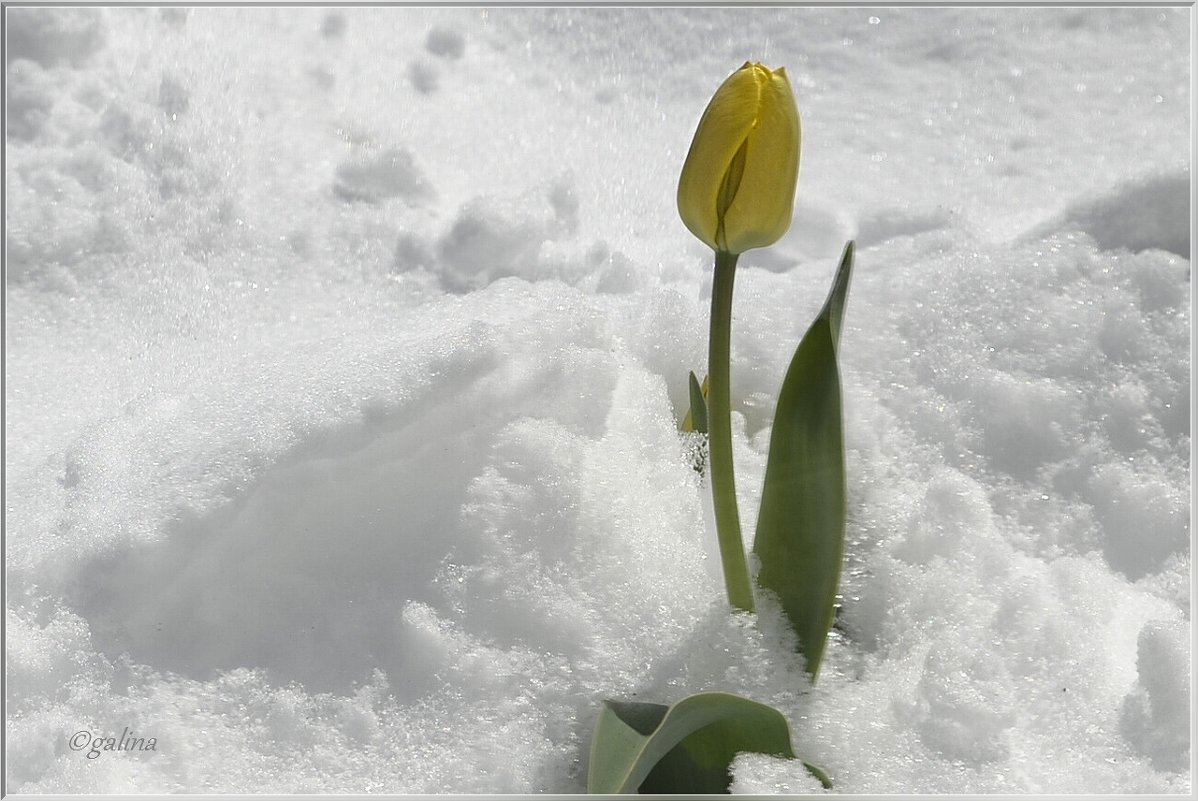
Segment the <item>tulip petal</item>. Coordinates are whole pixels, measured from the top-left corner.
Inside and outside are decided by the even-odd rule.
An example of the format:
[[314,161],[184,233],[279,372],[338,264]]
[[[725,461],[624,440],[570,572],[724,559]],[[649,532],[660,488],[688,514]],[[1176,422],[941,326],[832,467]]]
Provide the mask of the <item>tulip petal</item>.
[[717,218],[718,222],[716,238],[718,244],[722,250],[727,250],[724,226],[727,211],[732,204],[740,187],[746,162],[748,145],[747,138],[737,151],[724,177],[717,200]]
[[761,86],[760,101],[755,124],[748,135],[745,165],[739,186],[750,189],[738,193],[723,216],[723,228],[726,239],[725,248],[731,253],[740,253],[752,248],[767,246],[778,240],[789,227],[793,211],[793,202],[797,180],[801,132],[797,109],[792,91],[784,69],[771,72]]
[[761,67],[747,63],[728,77],[715,93],[700,121],[684,164],[678,187],[677,202],[680,215],[687,228],[698,238],[714,249],[723,249],[717,241],[719,225],[719,199],[728,169],[752,130],[757,117],[761,90],[756,73]]

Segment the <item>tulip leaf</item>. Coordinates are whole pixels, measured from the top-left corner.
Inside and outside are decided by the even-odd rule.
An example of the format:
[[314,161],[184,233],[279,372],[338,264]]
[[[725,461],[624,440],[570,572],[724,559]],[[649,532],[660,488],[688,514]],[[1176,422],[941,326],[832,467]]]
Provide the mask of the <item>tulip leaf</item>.
[[705,393],[693,371],[689,375],[690,418],[692,425],[692,430],[699,433],[707,433],[707,413]]
[[689,407],[680,427],[681,432],[689,432],[708,433],[707,426],[707,406],[706,399],[708,391],[708,380],[705,376],[701,386],[692,370],[688,377]]
[[776,593],[795,633],[811,680],[815,682],[833,618],[842,564],[846,508],[846,491],[840,375],[837,360],[838,343],[853,262],[853,242],[847,244],[827,301],[796,349],[781,389],[775,415],[753,550],[759,559],[758,585]]
[[[588,793],[626,793],[727,794],[731,782],[729,766],[739,752],[754,752],[795,759],[786,718],[772,707],[729,693],[711,692],[692,695],[671,706],[638,702],[604,701],[594,733],[588,775]],[[825,773],[816,767],[803,763],[825,788],[833,786]]]
[[820,314],[827,317],[833,334],[834,345],[839,349],[839,343],[845,304],[847,300],[854,258],[855,244],[851,239],[846,244],[828,297]]

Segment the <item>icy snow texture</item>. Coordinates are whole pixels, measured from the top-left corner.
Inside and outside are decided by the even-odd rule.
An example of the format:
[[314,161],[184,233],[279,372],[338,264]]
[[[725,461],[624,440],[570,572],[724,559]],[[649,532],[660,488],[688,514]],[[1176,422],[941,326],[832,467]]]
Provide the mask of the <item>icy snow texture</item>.
[[[7,376],[8,782],[16,792],[580,792],[598,701],[606,696],[668,702],[705,689],[741,692],[784,710],[800,753],[830,771],[840,792],[1185,792],[1189,790],[1190,492],[1189,9],[960,9],[546,10],[539,9],[7,9]],[[742,257],[733,332],[736,454],[745,530],[751,533],[777,389],[792,349],[820,302],[845,239],[861,246],[843,341],[850,519],[842,614],[818,688],[809,693],[776,606],[764,598],[756,622],[727,615],[707,502],[676,427],[686,404],[686,371],[704,369],[710,255],[678,223],[672,199],[679,166],[709,92],[746,58],[788,67],[805,123],[796,223],[780,245]],[[735,791],[807,792],[816,786],[795,763],[746,754],[735,763]],[[117,737],[124,727],[158,739],[157,751],[86,758],[66,746],[75,730]]]

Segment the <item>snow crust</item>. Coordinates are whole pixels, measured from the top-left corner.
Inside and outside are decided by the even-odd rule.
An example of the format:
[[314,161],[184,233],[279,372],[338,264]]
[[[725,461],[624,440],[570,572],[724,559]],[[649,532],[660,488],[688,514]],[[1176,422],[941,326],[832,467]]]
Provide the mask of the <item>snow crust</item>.
[[[6,8],[6,379],[7,779],[13,792],[582,792],[598,702],[609,697],[669,703],[701,690],[737,691],[787,714],[797,750],[849,793],[1190,793],[1191,366],[1190,9],[814,9]],[[734,431],[743,527],[752,533],[777,390],[794,346],[819,307],[846,238],[860,245],[842,342],[850,518],[841,615],[817,688],[808,686],[777,607],[766,597],[755,619],[727,614],[708,498],[677,425],[687,409],[687,370],[704,371],[711,256],[677,220],[672,193],[692,131],[714,86],[747,59],[788,67],[803,120],[803,155],[793,228],[777,247],[745,254],[738,272],[732,345]],[[818,792],[798,763],[744,754],[735,762],[735,793]],[[157,750],[86,757],[67,745],[79,729],[117,737],[124,727],[157,739]]]

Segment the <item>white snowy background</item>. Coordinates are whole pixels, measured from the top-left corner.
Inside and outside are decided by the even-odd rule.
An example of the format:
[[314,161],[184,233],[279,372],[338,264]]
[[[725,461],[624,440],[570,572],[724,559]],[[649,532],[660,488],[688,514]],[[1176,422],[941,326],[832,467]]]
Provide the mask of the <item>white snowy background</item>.
[[[514,9],[124,8],[7,10],[5,467],[9,790],[27,792],[582,792],[599,700],[612,697],[669,703],[701,690],[736,691],[786,713],[797,751],[832,774],[836,792],[1190,792],[1190,9]],[[707,500],[679,431],[689,370],[704,371],[712,255],[677,220],[673,191],[698,118],[715,87],[747,59],[788,68],[804,125],[795,223],[782,243],[742,257],[735,297],[732,384],[741,511],[750,538],[777,391],[794,346],[820,305],[845,240],[860,246],[842,343],[850,516],[841,619],[817,688],[809,692],[774,606],[745,621],[727,614]],[[735,762],[734,792],[817,792],[798,763],[744,755]],[[79,729],[116,737],[128,726],[158,749],[85,758],[66,742]]]

